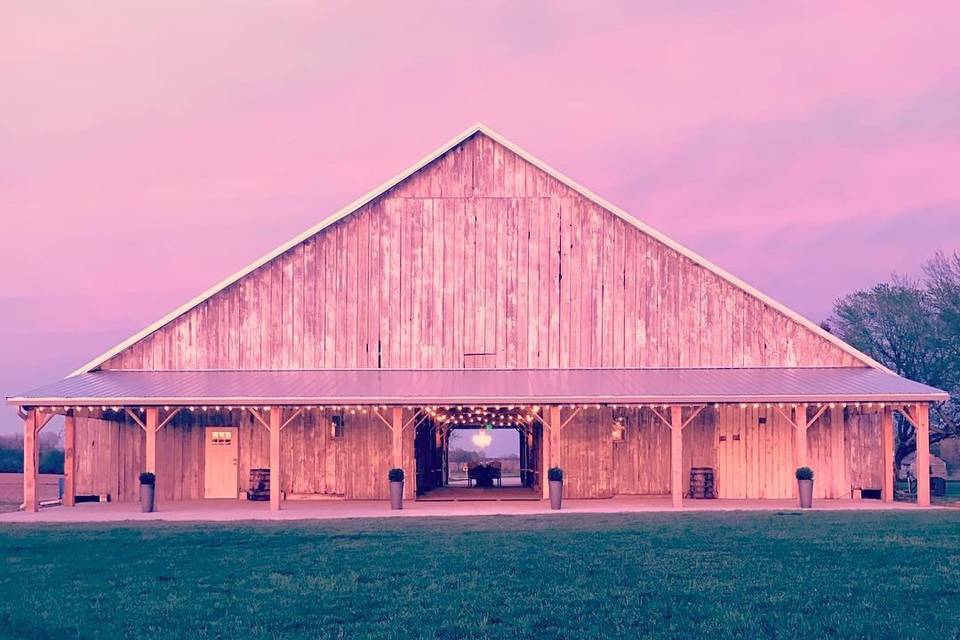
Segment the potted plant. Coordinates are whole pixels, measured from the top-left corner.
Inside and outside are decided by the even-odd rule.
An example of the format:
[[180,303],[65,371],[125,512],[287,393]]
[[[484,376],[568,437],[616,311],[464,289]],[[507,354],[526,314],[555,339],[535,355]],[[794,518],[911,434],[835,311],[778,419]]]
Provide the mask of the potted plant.
[[808,467],[801,467],[796,470],[796,476],[798,483],[798,493],[801,508],[812,508],[813,480],[814,475],[812,470]]
[[140,499],[142,512],[153,512],[155,509],[155,474],[151,472],[142,472],[139,477],[140,485]]
[[404,471],[400,468],[394,468],[389,470],[388,477],[390,484],[390,492],[391,508],[398,510],[403,508]]
[[562,496],[563,492],[563,470],[558,467],[553,467],[548,470],[549,492],[551,509],[556,510],[561,509]]

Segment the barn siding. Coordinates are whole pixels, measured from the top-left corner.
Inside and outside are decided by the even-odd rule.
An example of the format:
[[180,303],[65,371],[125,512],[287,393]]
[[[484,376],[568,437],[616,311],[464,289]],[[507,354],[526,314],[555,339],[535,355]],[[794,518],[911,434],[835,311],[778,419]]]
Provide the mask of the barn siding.
[[344,367],[436,368],[472,366],[515,367],[862,366],[843,350],[590,201],[479,133],[379,198],[271,261],[104,363],[106,369],[278,369]]

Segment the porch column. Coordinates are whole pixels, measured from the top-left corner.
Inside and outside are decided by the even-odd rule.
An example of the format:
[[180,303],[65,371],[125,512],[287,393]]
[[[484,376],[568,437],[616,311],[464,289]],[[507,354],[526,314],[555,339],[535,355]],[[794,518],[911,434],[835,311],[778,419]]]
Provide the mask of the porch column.
[[395,406],[392,410],[392,468],[403,468],[402,442],[403,426],[403,409]]
[[548,409],[548,417],[549,429],[543,429],[544,439],[548,441],[543,443],[543,451],[542,486],[543,498],[549,498],[549,485],[548,472],[551,467],[556,467],[560,466],[560,442],[561,418],[561,411],[559,406],[550,406]]
[[156,474],[156,439],[159,421],[159,407],[146,407],[145,431],[146,435],[145,458],[145,463],[146,471]]
[[922,506],[930,506],[930,451],[929,428],[929,405],[925,403],[919,403],[915,405],[916,429],[916,446],[915,469],[917,481],[917,505]]
[[894,497],[894,444],[893,421],[892,409],[888,406],[885,406],[882,413],[881,430],[882,454],[882,465],[883,473],[882,478],[881,497],[883,502],[892,502]]
[[675,508],[682,508],[683,502],[682,451],[682,407],[679,405],[671,405],[671,490],[672,506]]
[[280,439],[282,420],[282,408],[277,406],[271,406],[270,412],[270,511],[279,511],[281,507],[281,480],[280,457]]
[[798,468],[808,466],[807,440],[807,404],[798,404],[796,409],[795,424],[795,467]]
[[31,409],[27,413],[24,423],[23,475],[24,487],[24,511],[31,512],[37,512],[39,505],[37,482],[38,482],[38,461],[39,455],[37,437],[39,416],[36,409]]
[[64,484],[63,505],[70,507],[75,506],[76,484],[76,470],[75,447],[76,440],[75,417],[72,411],[65,416],[64,429]]

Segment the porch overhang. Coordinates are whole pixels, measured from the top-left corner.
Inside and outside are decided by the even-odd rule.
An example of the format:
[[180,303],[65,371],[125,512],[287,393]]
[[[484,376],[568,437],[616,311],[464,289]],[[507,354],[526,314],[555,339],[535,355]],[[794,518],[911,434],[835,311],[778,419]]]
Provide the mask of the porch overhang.
[[812,367],[808,368],[516,369],[443,369],[419,370],[365,369],[284,370],[98,371],[73,376],[17,396],[7,397],[8,404],[21,406],[180,405],[428,405],[592,404],[688,404],[750,402],[932,402],[948,400],[948,393],[877,369],[865,367]]

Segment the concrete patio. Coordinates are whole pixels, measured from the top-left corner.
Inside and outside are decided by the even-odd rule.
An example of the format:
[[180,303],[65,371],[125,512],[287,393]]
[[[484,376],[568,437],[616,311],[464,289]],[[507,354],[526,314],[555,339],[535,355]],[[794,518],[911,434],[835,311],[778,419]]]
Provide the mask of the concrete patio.
[[[503,515],[540,515],[638,513],[670,512],[693,513],[716,511],[798,511],[796,500],[685,500],[683,511],[673,508],[669,496],[620,496],[610,499],[566,500],[561,511],[550,511],[548,501],[406,502],[403,511],[390,510],[388,501],[350,501],[334,500],[286,501],[281,511],[270,511],[268,503],[233,500],[201,500],[161,503],[155,513],[142,513],[138,503],[83,503],[73,507],[51,506],[34,513],[20,511],[0,514],[0,523],[77,523],[143,521],[183,521],[306,520],[400,517],[457,517]],[[851,511],[922,510],[938,507],[919,507],[912,503],[887,503],[871,500],[821,500],[815,502],[813,511]]]

